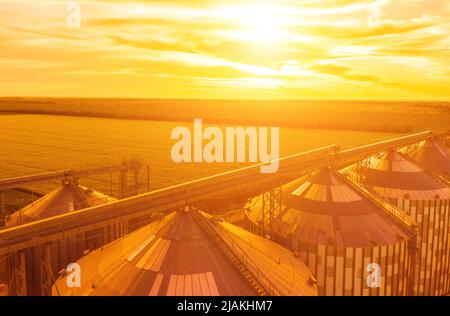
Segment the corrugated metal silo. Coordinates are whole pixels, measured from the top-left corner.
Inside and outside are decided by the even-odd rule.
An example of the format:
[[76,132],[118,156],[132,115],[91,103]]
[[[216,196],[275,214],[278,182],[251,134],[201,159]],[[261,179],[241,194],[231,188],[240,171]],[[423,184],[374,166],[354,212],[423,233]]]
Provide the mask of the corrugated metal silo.
[[[412,276],[410,267],[413,263],[416,237],[414,229],[402,224],[385,210],[374,204],[354,188],[342,175],[330,169],[325,169],[305,178],[299,179],[282,186],[280,214],[273,219],[271,237],[297,252],[300,258],[303,259],[317,279],[320,295],[408,295]],[[268,217],[261,212],[263,196],[258,196],[249,202],[246,214],[251,230],[260,232],[264,216],[266,228]],[[369,270],[376,266],[371,263],[378,264],[381,270],[375,269],[380,275],[376,275],[378,282],[368,284]]]
[[430,139],[420,143],[417,150],[412,156],[412,157],[417,164],[424,169],[436,174],[441,177],[442,177],[448,181],[450,180],[450,149],[436,140]]
[[449,207],[450,201],[450,189],[442,182],[438,180],[407,159],[405,155],[397,151],[390,151],[369,158],[366,162],[360,165],[357,173],[361,176],[358,181],[370,192],[380,196],[403,211],[416,221],[419,229],[418,242],[419,251],[415,273],[415,282],[414,295],[442,295],[450,291],[450,211]]
[[114,201],[116,199],[79,185],[75,180],[65,180],[60,187],[47,194],[38,200],[7,217],[6,222],[6,227],[10,227],[25,224],[33,221],[40,220],[78,210],[97,205],[99,205]]
[[197,211],[181,211],[173,213],[99,249],[77,261],[81,269],[81,287],[68,287],[65,280],[72,275],[61,276],[53,287],[53,295],[154,295],[162,296],[169,295],[182,296],[199,295],[203,296],[212,295],[233,296],[266,294],[277,295],[317,295],[317,289],[311,274],[306,266],[288,250],[272,242],[228,223],[213,221]]
[[[115,201],[116,199],[79,185],[75,180],[64,180],[61,186],[33,203],[18,211],[9,216],[6,221],[6,228],[17,226],[90,207]],[[104,231],[100,229],[89,231],[72,238],[67,238],[51,245],[52,251],[52,271],[57,274],[60,269],[69,263],[81,257],[84,251],[88,249],[96,249],[106,242]],[[46,295],[42,288],[40,259],[42,256],[42,246],[36,246],[26,250],[25,255],[27,263],[26,269],[27,291],[29,295]],[[12,274],[8,258],[0,261],[0,282],[7,284]]]

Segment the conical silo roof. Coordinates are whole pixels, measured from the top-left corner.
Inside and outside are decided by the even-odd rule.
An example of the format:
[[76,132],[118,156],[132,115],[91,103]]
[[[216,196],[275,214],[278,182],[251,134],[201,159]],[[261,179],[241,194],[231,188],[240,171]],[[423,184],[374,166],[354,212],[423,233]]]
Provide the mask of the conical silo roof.
[[43,197],[9,216],[6,221],[6,226],[13,226],[47,218],[78,210],[93,206],[107,203],[115,200],[115,199],[80,185],[74,181],[70,180],[68,181],[64,181],[61,186],[47,194]]
[[425,141],[420,144],[416,154],[415,159],[418,165],[427,170],[434,172],[443,177],[448,178],[450,175],[450,150],[444,145],[435,140],[431,139]]
[[[142,228],[91,253],[78,261],[82,272],[81,287],[68,288],[65,275],[59,278],[53,288],[53,295],[92,295],[181,296],[202,296],[217,295],[228,296],[257,295],[255,289],[245,277],[245,272],[239,271],[232,259],[207,233],[194,216],[203,216],[198,213],[181,211],[172,213],[162,219],[147,225]],[[246,262],[251,263],[252,269],[259,268],[266,278],[286,295],[317,295],[317,288],[311,281],[311,274],[308,268],[288,250],[264,238],[257,236],[230,224],[218,222],[212,225],[220,232],[221,240],[231,241],[246,257]]]
[[450,190],[446,186],[412,162],[407,159],[402,153],[393,150],[369,158],[367,166],[361,166],[360,171],[364,178],[363,184],[383,196],[391,199],[406,198],[413,200],[421,200],[446,199],[450,198]]
[[[362,195],[346,180],[337,172],[331,169],[324,169],[305,179],[296,180],[282,187],[282,204],[280,216],[275,221],[275,233],[300,243],[313,244],[327,244],[331,246],[346,247],[369,247],[393,244],[402,239],[410,239],[414,234],[404,226],[396,221],[384,210],[380,208]],[[256,223],[260,222],[260,212],[255,206],[249,215],[250,220]]]

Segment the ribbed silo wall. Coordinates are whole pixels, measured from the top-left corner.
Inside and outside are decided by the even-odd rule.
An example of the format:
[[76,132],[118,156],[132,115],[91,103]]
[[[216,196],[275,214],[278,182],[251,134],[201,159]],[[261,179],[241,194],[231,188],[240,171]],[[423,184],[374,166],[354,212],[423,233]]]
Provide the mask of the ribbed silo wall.
[[450,200],[446,199],[423,200],[395,199],[390,198],[389,201],[408,214],[417,222],[419,230],[418,241],[418,251],[416,264],[414,295],[443,295],[450,292],[450,247],[449,243],[450,239]]
[[[327,240],[323,240],[316,243],[309,243],[303,242],[294,236],[280,236],[274,235],[273,240],[285,246],[298,254],[299,258],[307,265],[317,280],[319,295],[326,296],[402,296],[411,295],[413,290],[413,276],[415,264],[417,238],[414,237],[408,240],[404,239],[395,244],[361,248],[334,246],[330,246]],[[381,276],[379,287],[369,287],[367,281],[369,275],[368,268],[370,263],[375,263],[380,266]],[[263,235],[260,226],[254,223],[246,215],[246,226],[251,231]]]

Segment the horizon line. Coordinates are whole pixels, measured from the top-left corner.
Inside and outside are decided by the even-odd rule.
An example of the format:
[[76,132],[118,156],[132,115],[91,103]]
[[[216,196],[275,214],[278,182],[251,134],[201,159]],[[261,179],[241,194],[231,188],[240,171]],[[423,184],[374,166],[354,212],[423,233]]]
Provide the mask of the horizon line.
[[0,100],[11,99],[67,99],[111,100],[164,100],[187,101],[213,101],[236,102],[276,102],[315,101],[346,101],[355,102],[353,101],[364,102],[439,102],[450,103],[450,99],[442,99],[438,98],[434,99],[417,99],[395,98],[356,98],[334,97],[301,98],[278,98],[270,99],[266,98],[262,99],[252,99],[248,98],[242,99],[209,98],[188,98],[166,97],[122,97],[100,96],[0,96]]

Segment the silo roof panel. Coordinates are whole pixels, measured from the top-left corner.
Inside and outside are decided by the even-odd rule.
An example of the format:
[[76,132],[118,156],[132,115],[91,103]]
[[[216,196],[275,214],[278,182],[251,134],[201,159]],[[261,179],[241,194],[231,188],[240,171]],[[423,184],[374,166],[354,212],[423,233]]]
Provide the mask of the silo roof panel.
[[348,202],[357,201],[361,200],[361,197],[353,190],[347,185],[333,185],[331,186],[330,187],[331,191],[332,201],[337,202]]
[[433,171],[443,176],[450,176],[450,150],[444,145],[435,140],[428,140],[421,143],[418,149],[415,159],[419,165],[426,169]]
[[[368,158],[379,163],[370,163],[368,167],[362,166],[361,173],[365,176],[364,183],[369,186],[387,187],[391,188],[409,190],[434,190],[444,188],[445,184],[441,183],[409,161],[400,153],[396,151],[391,151],[381,155]],[[390,168],[378,168],[380,159],[391,166]]]
[[[366,199],[349,184],[343,177],[335,171],[326,169],[321,171],[307,180],[309,184],[305,191],[305,195],[295,195],[289,194],[301,186],[297,180],[294,185],[288,184],[282,188],[282,203],[284,207],[288,207],[287,211],[281,216],[275,229],[278,233],[291,232],[295,240],[311,243],[319,243],[321,239],[334,244],[341,244],[347,247],[368,247],[391,244],[398,242],[397,231],[404,231],[405,239],[414,236],[414,231],[409,230],[404,226],[393,220],[387,212]],[[318,195],[318,187],[324,192],[329,192],[326,200],[314,200],[306,198],[309,193],[314,196]],[[317,178],[320,184],[314,183]],[[282,231],[279,227],[283,227]]]
[[309,188],[305,195],[303,196],[307,199],[317,201],[327,201],[327,187],[326,185],[318,184],[310,184]]
[[305,190],[310,186],[310,182],[306,181],[307,182],[302,183],[298,188],[293,191],[292,192],[291,194],[298,196],[302,195]]
[[406,160],[396,160],[392,161],[392,171],[397,172],[422,172],[422,170],[418,167],[416,166],[412,163]]
[[[306,295],[314,295],[314,290],[310,288],[304,288],[304,284],[308,284],[311,274],[304,264],[299,260],[294,257],[292,252],[288,251],[283,247],[275,243],[269,242],[265,239],[261,237],[244,230],[239,230],[239,238],[234,240],[245,252],[251,256],[252,260],[260,265],[262,272],[271,277],[271,281],[286,295],[297,295],[302,292]],[[236,227],[223,221],[219,225],[224,227],[227,231],[234,235],[237,230]]]
[[10,216],[6,223],[9,227],[27,223],[59,215],[86,208],[95,205],[99,205],[111,202],[116,199],[113,198],[95,191],[90,190],[74,182],[71,181],[59,187],[38,200],[16,212]]

